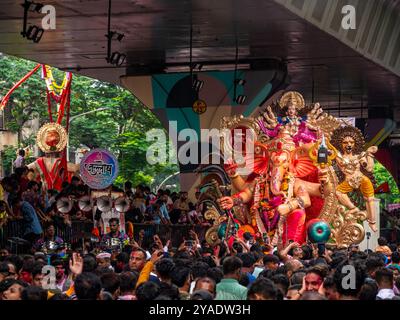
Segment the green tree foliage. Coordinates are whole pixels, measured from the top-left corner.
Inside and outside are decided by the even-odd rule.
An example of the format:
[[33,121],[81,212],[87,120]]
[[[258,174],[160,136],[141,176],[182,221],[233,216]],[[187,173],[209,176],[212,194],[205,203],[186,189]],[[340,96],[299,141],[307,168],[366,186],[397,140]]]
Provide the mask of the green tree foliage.
[[3,151],[2,154],[2,161],[5,174],[6,175],[7,175],[11,174],[12,170],[13,162],[16,158],[17,148],[13,146],[5,146]]
[[[93,148],[104,148],[114,152],[118,159],[120,168],[119,178],[115,181],[120,184],[130,179],[134,184],[144,183],[150,184],[154,181],[160,181],[172,173],[178,171],[177,165],[166,164],[162,165],[149,165],[146,160],[146,150],[150,143],[146,141],[146,132],[153,128],[162,128],[161,124],[151,111],[144,106],[128,91],[118,86],[75,74],[72,81],[69,140],[71,148],[77,148],[83,145]],[[32,137],[23,140],[21,132],[23,127],[29,119],[40,117],[40,125],[48,121],[45,81],[40,76],[40,70],[13,93],[6,108],[11,112],[7,125],[8,129],[19,134],[19,143],[25,146],[34,143]],[[10,88],[29,71],[33,69],[36,64],[32,62],[14,57],[2,56],[0,62],[0,95],[5,95]],[[65,73],[52,68],[53,76],[59,85],[62,81]],[[53,101],[53,111],[56,105]],[[64,126],[66,125],[64,116]]]
[[[44,119],[47,113],[47,108],[45,90],[45,83],[40,77],[40,69],[36,75],[32,76],[17,89],[12,94],[6,107],[5,113],[7,116],[7,129],[18,134],[18,143],[22,143],[22,128],[28,121],[38,117]],[[36,63],[25,60],[7,56],[0,56],[0,73],[1,77],[0,82],[0,95],[4,96],[13,85],[36,66]]]

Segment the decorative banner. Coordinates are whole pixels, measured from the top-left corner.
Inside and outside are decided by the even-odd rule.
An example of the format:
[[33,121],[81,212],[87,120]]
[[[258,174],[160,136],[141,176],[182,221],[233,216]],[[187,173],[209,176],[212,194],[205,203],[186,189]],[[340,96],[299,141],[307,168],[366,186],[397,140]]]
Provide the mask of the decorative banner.
[[38,146],[42,151],[46,153],[57,152],[61,152],[66,147],[67,141],[67,133],[65,129],[60,125],[56,123],[47,123],[40,128],[37,134],[36,142]]
[[400,204],[398,203],[394,203],[396,204],[388,204],[387,206],[387,210],[390,212],[397,210],[399,210],[400,208]]
[[86,154],[82,160],[80,164],[80,174],[82,179],[90,188],[95,189],[104,189],[108,187],[113,183],[116,178],[118,174],[118,164],[117,160],[113,154],[106,150],[102,149],[94,149]]

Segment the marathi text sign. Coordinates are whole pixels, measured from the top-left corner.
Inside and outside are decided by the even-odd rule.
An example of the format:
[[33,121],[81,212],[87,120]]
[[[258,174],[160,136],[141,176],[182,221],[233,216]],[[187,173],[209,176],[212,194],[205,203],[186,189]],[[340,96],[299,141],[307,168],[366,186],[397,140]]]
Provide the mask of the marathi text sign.
[[394,204],[389,204],[387,205],[387,209],[389,212],[393,212],[392,211],[400,209],[400,204],[398,203]]
[[116,178],[118,174],[118,163],[114,155],[108,151],[103,149],[94,149],[86,154],[82,160],[80,164],[80,172],[82,179],[90,188],[95,189],[104,189],[108,187],[113,183]]

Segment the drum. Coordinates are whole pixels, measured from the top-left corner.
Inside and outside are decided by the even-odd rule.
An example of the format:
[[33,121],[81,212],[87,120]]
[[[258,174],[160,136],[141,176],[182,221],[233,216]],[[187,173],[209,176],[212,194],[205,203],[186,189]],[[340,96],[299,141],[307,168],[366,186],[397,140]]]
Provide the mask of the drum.
[[121,245],[121,241],[117,238],[111,238],[111,245],[112,247],[116,246],[120,246]]
[[122,243],[119,238],[109,238],[111,239],[107,239],[106,242],[107,249],[113,251],[121,251],[122,249]]
[[48,254],[52,254],[53,253],[57,250],[58,250],[59,246],[57,242],[48,240],[42,246],[42,251]]

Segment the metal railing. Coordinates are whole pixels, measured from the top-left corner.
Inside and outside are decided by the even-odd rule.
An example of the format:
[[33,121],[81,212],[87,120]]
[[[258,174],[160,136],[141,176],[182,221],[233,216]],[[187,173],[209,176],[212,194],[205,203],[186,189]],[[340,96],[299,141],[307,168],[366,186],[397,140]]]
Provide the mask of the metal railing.
[[[139,232],[143,229],[145,233],[145,242],[151,245],[153,236],[158,234],[163,243],[170,239],[172,247],[178,247],[184,239],[189,240],[189,231],[194,230],[197,234],[201,242],[204,238],[205,232],[210,227],[198,225],[187,225],[177,224],[173,225],[151,224],[134,224],[133,232],[135,241],[136,239],[137,241]],[[72,244],[76,243],[89,235],[93,227],[93,223],[89,222],[76,221],[72,221],[71,226],[66,225],[56,227],[56,235],[62,238],[66,242]],[[0,247],[10,246],[9,238],[18,237],[23,238],[23,227],[21,221],[9,221],[0,231]]]
[[201,242],[205,238],[205,233],[209,227],[198,225],[181,225],[183,224],[168,225],[156,224],[158,225],[146,224],[134,224],[134,236],[135,240],[138,239],[138,233],[142,228],[145,232],[145,239],[151,239],[157,233],[164,244],[168,240],[170,240],[172,247],[177,247],[181,244],[184,239],[188,240],[190,239],[189,232],[190,230],[194,230],[197,234]]

